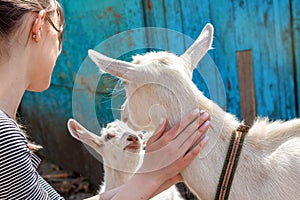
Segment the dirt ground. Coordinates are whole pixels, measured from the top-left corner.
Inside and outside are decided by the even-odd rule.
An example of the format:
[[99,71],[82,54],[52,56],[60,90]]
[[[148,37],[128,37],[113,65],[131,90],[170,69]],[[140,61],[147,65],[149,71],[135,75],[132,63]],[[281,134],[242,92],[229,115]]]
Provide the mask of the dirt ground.
[[46,160],[43,160],[40,165],[38,170],[40,174],[49,184],[53,186],[56,191],[67,200],[81,200],[85,198],[90,197],[96,194],[98,188],[95,188],[97,187],[91,185],[87,179],[76,173],[64,170],[60,167]]
[[[40,165],[38,170],[40,174],[49,184],[53,186],[56,191],[67,200],[80,200],[96,195],[98,188],[89,183],[88,179],[74,172],[64,170],[60,167],[46,160],[43,160]],[[177,185],[184,199],[189,200],[199,200],[181,183]]]

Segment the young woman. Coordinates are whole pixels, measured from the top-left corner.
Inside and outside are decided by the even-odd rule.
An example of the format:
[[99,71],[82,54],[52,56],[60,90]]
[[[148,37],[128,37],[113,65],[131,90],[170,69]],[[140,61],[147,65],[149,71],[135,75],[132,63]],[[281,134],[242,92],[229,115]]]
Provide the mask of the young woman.
[[[62,199],[49,184],[38,175],[37,168],[40,161],[30,149],[30,145],[16,122],[17,109],[26,90],[36,92],[44,91],[49,87],[52,73],[55,63],[61,51],[64,20],[63,12],[59,3],[54,0],[0,0],[0,199],[7,199],[11,200],[18,199],[40,200],[45,199]],[[147,149],[144,161],[139,172],[134,175],[128,183],[116,189],[101,194],[101,199],[148,199],[172,185],[182,180],[180,173],[196,156],[201,150],[207,141],[207,137],[205,137],[191,149],[190,148],[206,131],[209,125],[208,114],[195,110],[170,130],[166,132],[166,120],[163,121],[147,144]],[[178,155],[175,160],[170,160],[169,155],[174,153]],[[186,138],[180,136],[182,132],[190,137]],[[160,150],[159,156],[153,153]],[[162,160],[166,162],[157,162]]]

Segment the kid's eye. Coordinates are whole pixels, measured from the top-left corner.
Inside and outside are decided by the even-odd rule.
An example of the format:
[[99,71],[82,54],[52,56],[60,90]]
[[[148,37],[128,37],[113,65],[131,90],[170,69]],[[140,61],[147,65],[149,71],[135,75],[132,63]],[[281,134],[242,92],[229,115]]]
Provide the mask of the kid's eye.
[[109,133],[106,135],[106,139],[109,140],[113,138],[114,136],[115,138],[115,135],[111,133]]

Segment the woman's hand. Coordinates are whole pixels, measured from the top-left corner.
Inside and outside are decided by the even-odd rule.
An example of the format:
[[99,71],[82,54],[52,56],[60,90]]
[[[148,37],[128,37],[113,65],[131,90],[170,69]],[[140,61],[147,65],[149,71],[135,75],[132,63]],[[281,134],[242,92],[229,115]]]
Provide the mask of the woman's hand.
[[[172,128],[169,131],[165,132],[167,125],[167,121],[163,120],[161,124],[147,143],[143,164],[134,176],[124,185],[120,187],[116,195],[111,199],[129,199],[133,200],[138,199],[149,199],[174,184],[182,180],[180,173],[183,169],[185,169],[204,147],[209,137],[202,137],[209,127],[209,115],[196,109],[189,114],[180,122],[179,122]],[[101,199],[105,196],[101,195]]]
[[205,112],[201,112],[197,109],[186,116],[182,121],[177,123],[173,128],[166,132],[165,131],[167,124],[166,120],[164,120],[147,143],[143,164],[137,173],[143,173],[155,179],[156,183],[161,188],[165,189],[177,182],[182,181],[180,173],[184,168],[188,166],[191,162],[199,153],[202,150],[208,139],[208,136],[203,137],[209,126],[209,115]]

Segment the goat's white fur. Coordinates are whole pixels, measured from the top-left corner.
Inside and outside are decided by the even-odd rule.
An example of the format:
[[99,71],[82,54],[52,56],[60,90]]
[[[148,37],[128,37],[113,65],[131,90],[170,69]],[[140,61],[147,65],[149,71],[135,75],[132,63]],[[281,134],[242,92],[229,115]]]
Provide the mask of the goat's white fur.
[[[96,152],[102,156],[104,169],[104,181],[99,192],[100,194],[104,192],[120,186],[127,182],[136,170],[143,156],[143,133],[136,131],[134,131],[121,121],[117,120],[108,124],[106,127],[101,130],[101,135],[99,136],[89,131],[79,123],[73,119],[68,120],[68,127],[69,131],[73,137],[93,148]],[[184,200],[175,186],[173,186],[152,198],[152,200]]]
[[[122,119],[132,128],[138,129],[153,130],[157,125],[161,117],[167,117],[171,127],[190,111],[196,107],[208,111],[211,116],[211,126],[207,133],[210,139],[204,150],[182,173],[186,184],[200,199],[214,199],[220,175],[232,132],[240,123],[234,116],[224,111],[217,105],[202,94],[191,80],[192,70],[205,53],[211,48],[213,37],[213,28],[212,24],[207,24],[194,44],[180,57],[166,52],[148,53],[144,55],[135,56],[132,63],[110,59],[90,49],[89,56],[102,70],[119,77],[124,80],[127,99],[123,106]],[[266,119],[257,119],[246,137],[232,185],[229,199],[234,200],[244,199],[249,200],[255,199],[274,200],[288,199],[293,200],[299,199],[300,195],[300,120],[296,119],[285,122],[281,121],[270,122]]]

